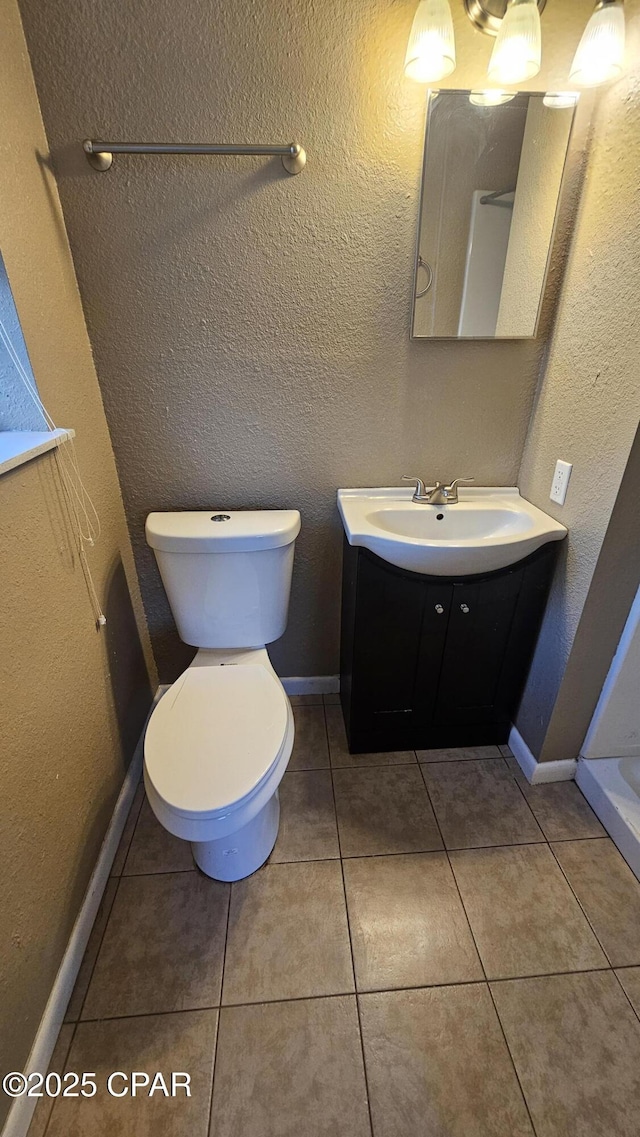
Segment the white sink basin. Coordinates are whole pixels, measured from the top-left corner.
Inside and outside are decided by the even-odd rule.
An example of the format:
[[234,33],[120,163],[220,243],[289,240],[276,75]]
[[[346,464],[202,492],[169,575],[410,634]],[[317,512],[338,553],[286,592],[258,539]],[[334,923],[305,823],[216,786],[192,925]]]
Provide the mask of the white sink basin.
[[419,573],[437,576],[467,575],[491,571],[516,563],[546,543],[563,539],[567,532],[565,527],[521,497],[517,488],[459,488],[459,503],[452,505],[425,505],[412,502],[413,489],[391,487],[375,489],[342,489],[338,491],[338,505],[348,540],[351,545],[365,547],[389,563]]

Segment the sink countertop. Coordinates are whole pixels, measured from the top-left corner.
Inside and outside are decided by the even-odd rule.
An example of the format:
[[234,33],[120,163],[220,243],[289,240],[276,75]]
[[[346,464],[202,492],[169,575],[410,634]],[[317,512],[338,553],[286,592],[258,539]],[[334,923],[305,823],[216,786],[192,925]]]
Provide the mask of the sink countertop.
[[457,504],[440,505],[419,504],[412,501],[413,489],[405,486],[338,490],[338,505],[349,544],[367,548],[392,565],[427,575],[442,576],[470,575],[496,570],[518,562],[549,541],[562,540],[568,531],[564,526],[522,497],[516,487],[477,487],[459,487]]

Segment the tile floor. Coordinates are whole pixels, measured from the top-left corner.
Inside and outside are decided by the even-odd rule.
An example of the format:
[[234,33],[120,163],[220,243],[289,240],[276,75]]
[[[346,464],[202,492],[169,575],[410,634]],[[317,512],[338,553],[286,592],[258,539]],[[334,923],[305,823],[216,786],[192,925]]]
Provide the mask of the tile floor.
[[336,699],[309,696],[295,700],[296,748],[281,787],[282,828],[270,862],[254,876],[231,886],[209,880],[194,869],[187,846],[163,832],[139,789],[51,1064],[54,1070],[96,1071],[100,1085],[111,1070],[186,1071],[191,1074],[192,1097],[112,1098],[102,1089],[95,1098],[40,1103],[30,1137],[387,1137],[636,1137],[640,1128],[640,887],[573,782],[531,788],[504,747],[350,756]]

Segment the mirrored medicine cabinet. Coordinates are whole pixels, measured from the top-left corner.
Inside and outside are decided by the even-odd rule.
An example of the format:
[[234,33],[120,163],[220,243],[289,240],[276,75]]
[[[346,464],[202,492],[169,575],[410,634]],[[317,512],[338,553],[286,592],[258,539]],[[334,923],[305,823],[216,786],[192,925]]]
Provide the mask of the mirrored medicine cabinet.
[[493,339],[529,338],[536,336],[576,104],[556,105],[541,93],[509,94],[501,105],[482,105],[482,94],[461,90],[429,91],[413,294],[412,338]]

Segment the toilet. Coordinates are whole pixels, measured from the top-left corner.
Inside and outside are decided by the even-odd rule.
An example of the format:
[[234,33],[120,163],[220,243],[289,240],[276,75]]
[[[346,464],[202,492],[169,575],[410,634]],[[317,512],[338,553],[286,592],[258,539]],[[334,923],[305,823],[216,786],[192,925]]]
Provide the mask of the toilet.
[[144,741],[144,781],[148,800],[158,820],[172,834],[190,842],[196,864],[209,876],[226,882],[241,879],[258,869],[269,856],[277,838],[279,819],[278,787],[289,762],[295,736],[291,705],[264,646],[282,636],[286,626],[296,537],[300,529],[300,513],[294,509],[265,511],[151,513],[146,520],[146,540],[153,549],[181,640],[199,649],[192,663],[162,697],[150,717]]

